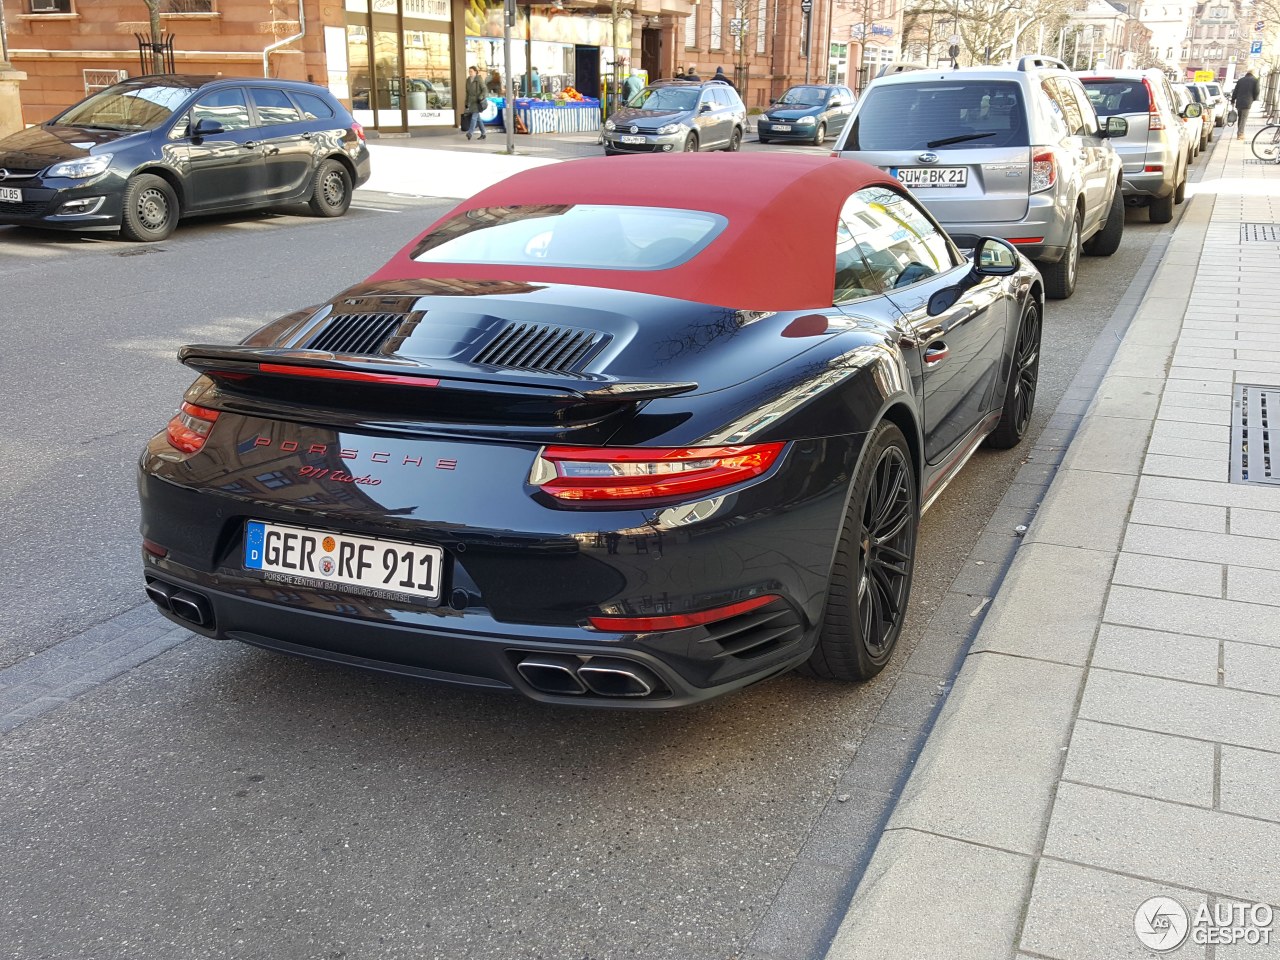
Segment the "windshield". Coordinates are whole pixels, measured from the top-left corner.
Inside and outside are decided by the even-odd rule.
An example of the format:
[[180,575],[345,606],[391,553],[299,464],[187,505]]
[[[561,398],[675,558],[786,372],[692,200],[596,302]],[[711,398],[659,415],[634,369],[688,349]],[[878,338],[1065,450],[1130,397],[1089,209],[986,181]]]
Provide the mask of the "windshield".
[[664,86],[645,88],[627,104],[631,107],[645,110],[684,111],[692,111],[698,102],[699,88],[692,87],[684,88]]
[[1128,114],[1147,113],[1154,108],[1148,88],[1141,79],[1109,79],[1105,80],[1082,80],[1089,99],[1100,117]]
[[154,129],[171,117],[176,109],[189,98],[192,92],[190,88],[160,85],[137,88],[109,88],[70,108],[54,120],[58,124],[126,131]]
[[778,106],[818,106],[825,103],[828,93],[826,88],[819,86],[796,86],[787,90],[778,101]]
[[417,262],[487,263],[617,270],[662,270],[686,262],[712,241],[728,225],[724,216],[697,211],[663,208],[604,205],[557,205],[542,204],[475,209],[451,218],[422,240],[412,254]]
[[864,94],[846,145],[847,149],[869,151],[1025,146],[1030,145],[1023,101],[1019,84],[1003,81],[970,81],[961,82],[872,85]]

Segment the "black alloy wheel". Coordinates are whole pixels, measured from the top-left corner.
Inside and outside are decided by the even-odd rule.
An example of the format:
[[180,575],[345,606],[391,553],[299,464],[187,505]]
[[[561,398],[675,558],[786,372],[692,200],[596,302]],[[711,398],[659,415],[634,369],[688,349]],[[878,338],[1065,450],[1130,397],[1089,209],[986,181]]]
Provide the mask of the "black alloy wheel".
[[339,217],[346,213],[351,203],[352,193],[350,177],[345,167],[337,161],[330,159],[322,162],[317,169],[313,179],[312,195],[309,204],[313,213],[322,217]]
[[919,513],[917,483],[912,458],[904,436],[896,425],[884,420],[870,435],[855,481],[840,538],[818,642],[806,666],[807,671],[822,678],[866,681],[878,674],[889,661],[904,623],[912,579]]
[[1020,322],[1011,370],[999,423],[987,439],[987,444],[993,448],[1006,449],[1016,446],[1025,436],[1031,421],[1038,382],[1038,371],[1040,358],[1041,324],[1039,309],[1034,302],[1028,305]]
[[141,242],[156,242],[166,239],[174,232],[179,216],[179,207],[175,192],[167,181],[153,174],[141,174],[129,180],[123,193],[122,208],[121,236],[127,240]]

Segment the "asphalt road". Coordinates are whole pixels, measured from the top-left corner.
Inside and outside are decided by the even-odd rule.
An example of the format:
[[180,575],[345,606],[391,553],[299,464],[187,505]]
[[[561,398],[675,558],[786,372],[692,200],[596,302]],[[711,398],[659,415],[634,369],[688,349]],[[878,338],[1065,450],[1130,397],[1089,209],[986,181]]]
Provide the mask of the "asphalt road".
[[[699,960],[736,956],[752,940],[849,760],[1025,455],[981,451],[925,519],[910,618],[895,664],[870,685],[846,686],[785,677],[671,716],[584,713],[333,668],[197,638],[0,739],[0,958],[272,958],[664,958]],[[141,595],[132,468],[142,444],[169,418],[191,376],[172,359],[181,343],[235,340],[271,317],[319,300],[368,274],[447,204],[367,195],[339,222],[282,214],[198,222],[153,247],[0,229],[0,293],[7,342],[0,359],[0,476],[1,668],[139,604]],[[1161,229],[1131,212],[1122,249],[1111,259],[1085,261],[1076,297],[1048,306],[1035,432],[1039,432]]]

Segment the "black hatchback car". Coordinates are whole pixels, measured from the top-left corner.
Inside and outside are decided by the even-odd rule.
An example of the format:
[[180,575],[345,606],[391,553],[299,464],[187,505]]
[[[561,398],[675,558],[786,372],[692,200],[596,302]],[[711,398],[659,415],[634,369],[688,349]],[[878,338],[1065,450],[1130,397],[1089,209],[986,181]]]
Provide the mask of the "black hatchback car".
[[362,128],[328,90],[309,83],[259,79],[168,75],[133,78],[96,93],[48,121],[0,140],[0,223],[84,231],[118,230],[126,240],[157,241],[169,237],[181,217],[308,202],[315,215],[337,217],[347,211],[353,189],[369,179],[369,155]]

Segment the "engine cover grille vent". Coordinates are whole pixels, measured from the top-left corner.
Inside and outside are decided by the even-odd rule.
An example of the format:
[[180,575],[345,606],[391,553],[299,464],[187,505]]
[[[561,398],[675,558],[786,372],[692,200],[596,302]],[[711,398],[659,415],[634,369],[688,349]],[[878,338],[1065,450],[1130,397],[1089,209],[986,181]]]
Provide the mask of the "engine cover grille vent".
[[495,366],[550,372],[579,373],[610,339],[608,335],[597,331],[569,327],[520,322],[508,325],[474,357],[473,362]]
[[802,626],[799,615],[784,601],[777,601],[760,609],[711,624],[706,628],[708,636],[699,642],[717,644],[722,648],[717,657],[731,657],[747,660],[768,654],[801,638]]
[[373,354],[383,352],[382,348],[407,320],[413,319],[417,316],[402,313],[359,313],[333,316],[322,330],[304,344],[304,348],[342,354]]

